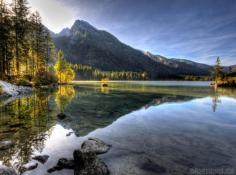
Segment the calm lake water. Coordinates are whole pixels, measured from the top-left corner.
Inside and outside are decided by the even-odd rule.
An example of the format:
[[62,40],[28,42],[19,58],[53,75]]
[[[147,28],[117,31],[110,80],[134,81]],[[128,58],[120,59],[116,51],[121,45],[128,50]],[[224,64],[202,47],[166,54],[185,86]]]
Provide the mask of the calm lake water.
[[[141,175],[164,174],[178,175],[189,174],[236,174],[236,89],[220,89],[216,91],[208,86],[210,82],[135,82],[113,82],[103,89],[98,82],[79,82],[74,85],[62,86],[57,89],[40,91],[28,96],[24,96],[17,99],[2,99],[0,103],[0,141],[14,141],[16,145],[6,150],[0,150],[0,163],[18,169],[28,162],[33,162],[32,156],[40,154],[47,154],[51,156],[45,165],[39,164],[37,169],[24,173],[31,175],[47,175],[47,169],[55,166],[59,158],[72,158],[73,151],[80,148],[81,143],[89,137],[99,138],[112,146],[111,150],[107,153],[99,156],[108,166],[112,175]],[[55,175],[73,175],[73,170],[63,170],[50,174]],[[59,121],[56,116],[61,110],[68,116],[65,120]],[[66,136],[69,132],[74,132],[71,136]]]

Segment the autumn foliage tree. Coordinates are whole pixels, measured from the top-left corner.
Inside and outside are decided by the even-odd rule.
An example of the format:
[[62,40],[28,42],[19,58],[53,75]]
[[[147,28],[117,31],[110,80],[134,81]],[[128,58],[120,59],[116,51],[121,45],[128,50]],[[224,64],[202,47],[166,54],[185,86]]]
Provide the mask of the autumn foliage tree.
[[57,60],[55,66],[54,64],[54,68],[55,72],[60,84],[67,83],[73,80],[74,80],[75,76],[75,73],[73,69],[71,64],[70,64],[64,59],[64,55],[62,51],[60,50],[57,55]]

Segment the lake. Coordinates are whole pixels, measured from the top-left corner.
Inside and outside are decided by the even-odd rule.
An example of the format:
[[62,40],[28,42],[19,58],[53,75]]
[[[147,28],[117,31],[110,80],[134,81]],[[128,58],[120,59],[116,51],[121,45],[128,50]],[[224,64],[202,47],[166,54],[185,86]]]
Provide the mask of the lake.
[[[53,90],[41,90],[27,96],[23,96],[16,99],[2,99],[0,103],[0,141],[14,141],[15,145],[8,149],[0,150],[0,163],[18,170],[26,163],[33,162],[32,155],[45,154],[51,156],[45,164],[41,164],[34,170],[23,173],[27,175],[48,175],[47,170],[55,166],[59,158],[72,158],[74,150],[79,149],[83,141],[91,137],[98,138],[113,146],[109,152],[98,156],[107,164],[112,175],[132,175],[173,174],[179,175],[188,174],[236,174],[236,89],[224,89],[220,88],[216,90],[208,86],[208,82],[138,81],[130,82],[111,82],[108,87],[101,87],[99,82],[76,82],[72,85],[61,86]],[[56,175],[74,175],[73,170],[63,170],[49,174]],[[63,120],[58,120],[56,116],[63,111],[68,117]],[[72,132],[71,136],[67,135]]]

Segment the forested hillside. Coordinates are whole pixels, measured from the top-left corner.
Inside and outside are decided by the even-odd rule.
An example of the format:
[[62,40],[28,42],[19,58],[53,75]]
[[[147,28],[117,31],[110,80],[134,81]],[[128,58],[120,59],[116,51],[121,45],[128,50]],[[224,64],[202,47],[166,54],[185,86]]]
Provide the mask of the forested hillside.
[[26,0],[13,0],[12,4],[7,4],[6,1],[1,0],[0,3],[0,55],[0,79],[16,79],[22,77],[27,77],[27,79],[33,79],[39,75],[48,77],[50,70],[49,64],[52,58],[55,58],[55,54],[54,45],[51,38],[48,30],[42,24],[40,15],[37,11],[32,13],[30,9]]
[[94,27],[85,21],[77,20],[69,31],[66,32],[62,31],[62,33],[54,37],[54,41],[57,49],[61,49],[65,54],[66,59],[71,62],[75,64],[79,64],[88,65],[101,70],[102,71],[116,71],[120,72],[124,71],[129,72],[146,72],[151,79],[157,79],[163,77],[167,77],[174,76],[174,71],[169,67],[159,63],[155,62],[145,55],[140,51],[133,48],[121,42],[115,37],[109,33],[105,31],[99,30]]

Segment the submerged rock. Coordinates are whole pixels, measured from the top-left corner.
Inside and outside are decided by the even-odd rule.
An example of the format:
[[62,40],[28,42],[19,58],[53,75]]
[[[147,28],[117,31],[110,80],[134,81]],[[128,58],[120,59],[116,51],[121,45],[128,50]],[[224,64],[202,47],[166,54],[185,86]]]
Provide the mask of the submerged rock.
[[64,158],[59,159],[57,165],[52,168],[48,169],[48,173],[50,173],[64,169],[74,169],[74,175],[108,175],[109,171],[107,165],[102,161],[98,158],[96,154],[100,154],[105,153],[110,149],[111,145],[109,145],[98,139],[94,138],[90,138],[82,144],[81,149],[82,150],[75,150],[73,154],[75,160],[71,160]]
[[0,143],[0,150],[5,150],[10,148],[14,146],[15,144],[15,142],[11,141],[3,141],[1,142]]
[[74,160],[69,160],[65,158],[61,158],[60,160],[59,158],[57,165],[55,167],[48,169],[48,172],[51,173],[57,171],[59,171],[63,169],[74,169]]
[[102,161],[98,158],[94,152],[87,152],[85,153],[79,150],[75,150],[73,154],[75,163],[74,174],[75,175],[108,175],[109,173],[109,171],[107,165]]
[[67,116],[63,113],[59,113],[57,116],[58,119],[62,120],[66,118]]
[[64,168],[57,166],[54,167],[47,170],[48,173],[53,173],[53,172],[62,170]]
[[57,166],[62,167],[65,169],[73,169],[74,167],[74,160],[69,160],[65,158],[62,158],[58,160]]
[[30,171],[36,169],[38,167],[38,163],[34,162],[30,162],[30,163],[23,165],[22,170],[21,168],[21,172]]
[[70,132],[66,134],[67,137],[72,136],[70,135],[74,134],[74,132]]
[[46,163],[49,157],[48,155],[39,155],[31,158],[35,160],[36,160],[43,164]]
[[89,138],[87,141],[83,142],[82,146],[81,147],[81,151],[85,153],[92,152],[96,154],[102,154],[108,152],[111,146],[96,138]]
[[0,166],[0,175],[17,175],[17,174],[14,169],[1,165]]

